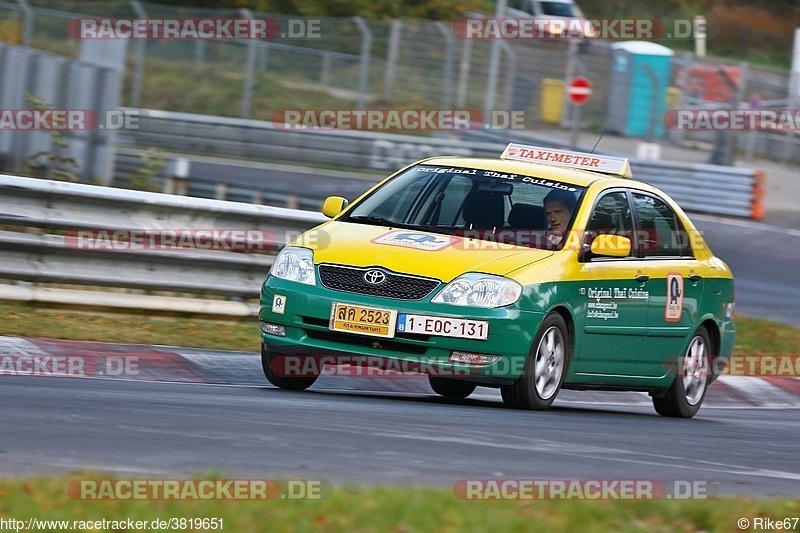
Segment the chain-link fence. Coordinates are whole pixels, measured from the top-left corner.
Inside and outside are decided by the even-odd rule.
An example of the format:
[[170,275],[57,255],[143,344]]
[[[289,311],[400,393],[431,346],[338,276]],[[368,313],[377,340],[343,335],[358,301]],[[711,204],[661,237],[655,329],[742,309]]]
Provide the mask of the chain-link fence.
[[[593,96],[581,111],[582,128],[598,132],[608,127],[610,103],[621,96],[613,78],[615,53],[610,43],[539,40],[466,40],[458,38],[451,23],[404,19],[390,21],[353,18],[310,18],[234,10],[189,8],[138,2],[106,2],[54,0],[0,1],[0,38],[57,54],[79,57],[81,45],[67,34],[67,22],[82,17],[160,19],[205,18],[267,18],[278,22],[282,30],[293,22],[306,27],[316,25],[317,34],[294,37],[282,35],[270,40],[137,40],[129,41],[121,102],[132,107],[268,120],[278,111],[296,109],[458,109],[525,111],[525,127],[543,130],[568,126],[570,108],[564,95],[566,80],[581,74],[592,80]],[[789,76],[786,71],[743,63],[698,58],[685,51],[674,55],[665,87],[660,87],[664,103],[650,107],[646,137],[705,146],[718,162],[732,158],[733,134],[663,131],[663,113],[670,108],[700,108],[787,107]],[[800,158],[794,133],[740,133],[735,142],[750,155],[761,153],[782,159]],[[491,67],[492,46],[499,46],[495,83]]]

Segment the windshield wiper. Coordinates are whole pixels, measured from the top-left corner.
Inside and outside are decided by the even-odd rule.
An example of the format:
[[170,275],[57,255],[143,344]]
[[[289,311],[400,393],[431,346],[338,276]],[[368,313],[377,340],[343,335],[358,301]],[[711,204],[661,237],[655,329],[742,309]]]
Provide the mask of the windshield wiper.
[[440,233],[450,235],[454,235],[454,230],[443,227],[435,226],[425,226],[419,225],[421,226],[415,226],[415,228],[427,231],[434,233]]
[[372,224],[383,225],[391,227],[399,227],[406,228],[410,225],[400,223],[378,216],[361,216],[358,215],[354,216],[350,216],[347,221]]

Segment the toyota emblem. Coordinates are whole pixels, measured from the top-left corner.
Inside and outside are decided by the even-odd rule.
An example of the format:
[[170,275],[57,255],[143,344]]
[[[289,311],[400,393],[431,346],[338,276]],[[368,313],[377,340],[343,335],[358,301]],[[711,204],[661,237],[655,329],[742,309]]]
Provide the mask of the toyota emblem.
[[377,285],[381,284],[386,281],[386,276],[381,270],[373,269],[366,272],[363,277],[366,282],[373,285]]

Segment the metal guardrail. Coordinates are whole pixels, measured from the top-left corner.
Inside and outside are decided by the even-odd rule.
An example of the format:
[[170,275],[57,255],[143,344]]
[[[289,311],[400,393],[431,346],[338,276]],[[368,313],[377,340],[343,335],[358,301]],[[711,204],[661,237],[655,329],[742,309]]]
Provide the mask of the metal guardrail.
[[[342,195],[352,199],[384,177],[384,173],[363,174],[346,171],[323,170],[276,164],[256,163],[173,153],[163,153],[167,163],[160,173],[152,174],[144,180],[153,190],[204,198],[221,199],[256,204],[261,204],[318,211],[327,196]],[[140,170],[148,157],[152,157],[152,153],[133,149],[118,149],[113,186],[124,188],[134,188],[137,180],[142,181]],[[186,178],[174,178],[178,160],[185,160]]]
[[200,229],[220,228],[227,229],[269,229],[277,234],[303,230],[326,219],[322,214],[275,207],[118,189],[100,186],[0,175],[0,224],[60,229],[163,229],[167,228]]
[[[274,207],[178,196],[0,175],[0,223],[5,229],[0,234],[0,278],[17,282],[40,282],[83,287],[108,287],[221,296],[245,299],[257,297],[259,287],[274,259],[274,251],[296,235],[325,220],[322,214]],[[240,240],[238,248],[255,249],[259,253],[247,253],[214,249],[181,249],[165,250],[158,246],[114,246],[113,232],[123,232],[122,240],[134,232],[137,236],[162,235],[166,231],[178,231],[190,234],[201,230],[225,236],[224,231],[245,230],[238,233]],[[109,295],[97,291],[96,298],[100,305],[109,305]],[[208,308],[208,301],[198,306],[177,305],[176,310]],[[0,296],[15,292],[13,287],[0,284]],[[13,232],[10,228],[33,228],[39,233]],[[126,294],[115,295],[119,306],[125,307]],[[82,235],[92,239],[92,246],[80,246]],[[64,301],[63,292],[51,297]],[[103,229],[111,237],[103,242]]]
[[118,147],[143,149],[155,147],[170,152],[237,159],[247,161],[266,161],[294,164],[313,165],[365,171],[392,171],[418,159],[431,156],[454,155],[496,157],[499,152],[495,143],[465,143],[459,140],[443,139],[361,131],[333,130],[290,130],[274,128],[272,122],[150,110],[125,109],[129,112],[139,112],[138,128],[119,132],[117,139]]
[[[201,172],[194,161],[201,161],[199,155],[342,168],[385,174],[416,160],[436,155],[455,155],[497,158],[509,140],[563,148],[558,142],[516,132],[468,132],[469,141],[358,131],[324,130],[281,130],[268,122],[147,110],[139,121],[139,129],[120,133],[117,140],[123,147],[143,149],[153,146],[176,153],[196,154],[189,168]],[[758,219],[763,217],[764,173],[756,170],[714,165],[673,163],[632,158],[631,163],[635,178],[661,188],[687,210],[711,214],[745,217]],[[282,193],[318,200],[327,195],[321,193],[337,183],[340,190],[350,191],[362,184],[366,190],[368,184],[348,183],[342,173],[325,170],[314,172],[317,181],[311,182],[290,173],[270,172],[267,164],[262,166],[263,186]],[[242,163],[225,163],[218,160],[214,180],[231,188],[242,187]],[[190,189],[200,177],[191,170],[188,177]]]

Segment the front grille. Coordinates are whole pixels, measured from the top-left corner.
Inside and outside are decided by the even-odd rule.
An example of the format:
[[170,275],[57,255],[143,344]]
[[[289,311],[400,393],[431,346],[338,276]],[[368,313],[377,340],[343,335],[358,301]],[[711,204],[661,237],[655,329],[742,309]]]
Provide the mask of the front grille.
[[[403,300],[419,300],[429,295],[439,284],[438,280],[393,273],[383,269],[346,267],[342,266],[324,264],[319,266],[320,282],[327,288],[335,290]],[[385,274],[386,279],[383,283],[376,285],[368,283],[364,278],[365,273],[371,270],[379,270]]]

